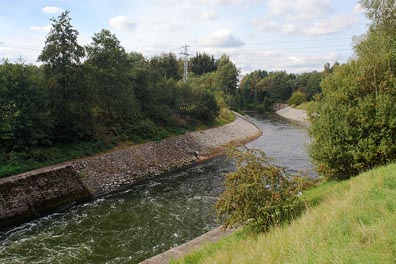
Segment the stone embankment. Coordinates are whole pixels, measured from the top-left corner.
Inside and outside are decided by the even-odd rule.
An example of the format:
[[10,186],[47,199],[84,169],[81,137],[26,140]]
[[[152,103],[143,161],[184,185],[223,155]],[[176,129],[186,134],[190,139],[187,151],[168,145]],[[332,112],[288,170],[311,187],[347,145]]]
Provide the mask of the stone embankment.
[[171,138],[165,139],[159,142],[152,142],[106,153],[93,157],[82,159],[5,178],[0,180],[0,228],[28,220],[36,216],[72,202],[100,196],[126,188],[140,181],[199,162],[219,153],[228,145],[237,145],[242,144],[260,136],[262,132],[259,128],[238,114],[236,120],[230,124],[202,131],[197,131]]
[[296,121],[306,126],[309,126],[308,116],[306,111],[293,108],[289,106],[284,108],[283,108],[275,112],[278,115],[290,120]]

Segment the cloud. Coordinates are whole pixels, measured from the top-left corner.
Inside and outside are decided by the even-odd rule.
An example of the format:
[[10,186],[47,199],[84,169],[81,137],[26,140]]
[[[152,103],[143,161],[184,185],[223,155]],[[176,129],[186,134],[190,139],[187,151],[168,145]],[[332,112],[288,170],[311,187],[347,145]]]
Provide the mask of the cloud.
[[270,0],[268,5],[269,7],[269,14],[272,16],[281,16],[285,17],[289,20],[302,20],[309,19],[315,17],[320,16],[327,13],[332,10],[330,0]]
[[292,23],[281,25],[276,23],[275,21],[266,19],[258,20],[259,19],[254,19],[253,21],[252,19],[252,23],[256,28],[257,30],[265,32],[276,32],[290,34],[300,33],[301,31],[296,24],[292,24]]
[[55,6],[45,6],[42,10],[41,9],[42,13],[51,14],[56,14],[64,12],[62,11],[64,10],[60,8]]
[[284,24],[286,25],[282,25],[281,30],[284,33],[290,34],[299,33],[300,31],[296,25],[294,24]]
[[253,19],[252,22],[252,24],[258,29],[256,30],[263,31],[277,31],[281,28],[280,27],[275,21],[266,19],[261,20],[257,19]]
[[218,17],[217,13],[213,10],[208,10],[210,11],[203,12],[200,17],[203,19],[208,20],[213,20],[217,18]]
[[124,16],[118,16],[114,17],[109,20],[109,24],[114,28],[120,30],[134,30],[137,26],[137,24],[129,19],[128,17]]
[[223,5],[237,3],[241,3],[244,1],[242,0],[200,0],[201,3],[206,4],[212,4]]
[[209,47],[239,47],[244,45],[244,43],[239,39],[235,37],[231,31],[227,30],[220,30],[213,33],[209,36],[199,41],[201,45]]
[[49,32],[51,28],[51,25],[48,25],[44,26],[33,26],[29,27],[30,30],[40,32]]
[[339,32],[349,27],[358,22],[358,20],[355,16],[349,15],[338,15],[330,18],[321,20],[315,23],[310,27],[306,30],[304,32],[305,34],[310,35],[320,35],[331,34]]

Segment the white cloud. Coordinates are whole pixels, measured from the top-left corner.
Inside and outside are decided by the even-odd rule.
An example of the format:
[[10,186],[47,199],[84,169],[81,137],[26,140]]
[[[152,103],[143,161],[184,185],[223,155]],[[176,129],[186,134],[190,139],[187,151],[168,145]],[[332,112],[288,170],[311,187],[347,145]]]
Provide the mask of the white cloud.
[[327,13],[331,10],[330,0],[270,0],[268,5],[269,7],[269,14],[272,16],[283,16],[290,20],[300,20],[309,19],[315,17],[320,16]]
[[217,13],[213,10],[208,10],[210,11],[203,12],[200,17],[203,19],[208,20],[213,20],[217,18],[218,17]]
[[292,34],[300,32],[300,31],[295,24],[284,24],[286,25],[282,25],[281,29],[283,33]]
[[200,0],[201,3],[206,4],[214,4],[223,5],[237,3],[242,3],[245,1],[241,0]]
[[60,8],[55,6],[45,6],[45,7],[41,9],[42,13],[51,14],[57,14],[62,12],[64,11]]
[[338,15],[330,18],[321,20],[315,23],[310,27],[306,30],[303,32],[309,35],[320,35],[331,34],[339,32],[349,27],[358,22],[358,20],[355,16],[349,15]]
[[51,25],[48,25],[44,26],[32,26],[28,28],[33,31],[44,32],[49,32],[51,28]]
[[201,45],[211,47],[239,47],[244,45],[244,43],[239,39],[235,37],[231,31],[227,30],[220,30],[213,33],[209,36],[199,41]]
[[275,21],[266,19],[261,20],[257,19],[253,19],[252,22],[252,24],[258,29],[256,30],[263,31],[276,31],[280,29],[280,27]]
[[137,24],[129,19],[128,17],[124,16],[117,16],[115,17],[114,17],[109,20],[109,24],[114,28],[120,30],[132,30],[136,28],[137,26]]

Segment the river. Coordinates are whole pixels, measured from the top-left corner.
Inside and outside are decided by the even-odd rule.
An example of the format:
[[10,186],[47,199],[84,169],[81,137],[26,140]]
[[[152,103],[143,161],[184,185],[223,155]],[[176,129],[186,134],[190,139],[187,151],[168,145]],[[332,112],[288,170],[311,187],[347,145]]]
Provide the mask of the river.
[[[231,162],[223,155],[197,166],[175,173],[144,182],[126,191],[101,198],[94,201],[73,206],[67,210],[59,211],[9,230],[0,231],[0,263],[137,263],[141,261],[194,238],[218,226],[213,206],[223,189],[224,175],[235,169]],[[247,148],[258,148],[266,152],[267,156],[274,158],[274,162],[291,172],[310,171],[312,167],[305,149],[309,139],[304,128],[272,115],[249,117],[253,122],[263,130],[263,136],[247,144]],[[308,172],[314,177],[314,172]]]

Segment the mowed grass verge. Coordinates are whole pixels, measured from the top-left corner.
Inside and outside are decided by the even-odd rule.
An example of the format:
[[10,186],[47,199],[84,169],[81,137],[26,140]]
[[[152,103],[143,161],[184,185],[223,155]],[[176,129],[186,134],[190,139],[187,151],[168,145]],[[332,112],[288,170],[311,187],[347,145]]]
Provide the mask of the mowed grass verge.
[[306,192],[303,196],[307,204],[308,208],[302,216],[289,224],[274,228],[268,232],[256,235],[241,231],[236,232],[230,236],[214,244],[210,244],[178,261],[172,263],[266,263],[396,263],[396,163],[375,169],[343,182],[327,182]]

